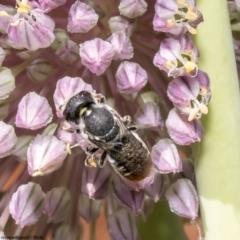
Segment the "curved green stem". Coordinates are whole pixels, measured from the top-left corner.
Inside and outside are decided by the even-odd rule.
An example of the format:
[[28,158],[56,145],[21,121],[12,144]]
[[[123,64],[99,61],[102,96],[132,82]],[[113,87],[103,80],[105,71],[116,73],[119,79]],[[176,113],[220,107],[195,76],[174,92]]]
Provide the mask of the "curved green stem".
[[203,14],[205,21],[198,28],[198,33],[195,40],[197,46],[201,54],[200,65],[198,67],[209,74],[211,81],[211,87],[213,96],[209,108],[209,114],[203,120],[205,130],[205,134],[202,141],[198,146],[198,151],[196,151],[196,172],[197,182],[200,198],[200,206],[203,225],[205,236],[204,240],[224,240],[228,239],[235,240],[240,240],[240,106],[239,89],[231,31],[226,0],[198,0],[198,5]]

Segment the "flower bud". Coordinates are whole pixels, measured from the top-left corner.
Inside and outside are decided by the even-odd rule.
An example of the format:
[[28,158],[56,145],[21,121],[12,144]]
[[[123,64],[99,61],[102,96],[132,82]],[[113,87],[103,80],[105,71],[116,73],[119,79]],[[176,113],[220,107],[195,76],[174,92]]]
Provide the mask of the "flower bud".
[[11,6],[1,5],[0,3],[0,32],[4,34],[6,34],[6,29],[7,31],[8,26],[11,21],[13,17],[12,17],[15,13],[15,8]]
[[133,47],[131,42],[124,32],[120,31],[120,32],[113,33],[107,40],[108,41],[111,43],[115,52],[113,58],[115,60],[120,60],[131,59],[133,56]]
[[47,136],[37,135],[31,142],[27,152],[28,168],[29,174],[33,176],[37,176],[47,174],[52,172],[56,170],[62,166],[63,161],[67,155],[66,145],[55,137],[56,136]]
[[28,184],[22,185],[21,185],[13,195],[9,205],[9,209],[10,213],[16,222],[16,224],[20,225],[23,229],[24,226],[31,225],[37,222],[40,217],[41,216],[44,204],[45,195],[42,191],[40,185],[30,182]]
[[44,59],[36,59],[26,68],[28,77],[34,82],[38,83],[40,82],[44,82],[50,75],[53,69],[51,63]]
[[6,124],[2,121],[0,121],[0,127],[1,131],[0,138],[0,158],[6,157],[7,156],[11,154],[13,149],[17,142],[17,136],[16,136],[14,128],[10,125]]
[[141,190],[137,192],[132,190],[130,190],[123,184],[122,184],[120,180],[116,178],[113,182],[113,193],[115,198],[117,199],[118,203],[130,212],[135,214],[139,214],[141,211],[143,201],[144,197],[144,190]]
[[187,179],[179,179],[174,183],[166,190],[165,197],[167,198],[171,211],[182,217],[189,218],[193,220],[197,218],[198,214],[199,202],[197,194],[195,189],[191,182]]
[[42,10],[46,13],[46,12],[50,12],[51,10],[56,8],[60,6],[65,4],[67,0],[40,0],[38,1]]
[[154,207],[155,203],[154,200],[149,197],[145,195],[143,204],[142,208],[141,215],[144,221],[146,221],[148,216],[153,212]]
[[69,212],[71,203],[71,197],[69,192],[66,188],[60,187],[58,188],[54,188],[48,192],[47,192],[44,205],[44,209],[43,211],[48,217],[47,223],[51,222],[56,223],[64,220],[67,216]]
[[147,194],[149,196],[156,202],[160,200],[161,196],[162,197],[165,190],[165,180],[163,175],[157,172],[156,172],[154,177],[154,181],[148,186],[145,189],[145,191]]
[[120,3],[119,8],[118,6],[121,15],[125,16],[129,18],[135,18],[143,15],[147,10],[147,3],[143,0],[121,0]]
[[120,64],[116,73],[117,85],[118,88],[121,93],[127,94],[131,94],[139,92],[146,84],[148,80],[147,72],[137,63],[125,61]]
[[61,43],[63,44],[61,44],[56,52],[56,55],[60,57],[59,58],[68,63],[74,62],[78,60],[79,59],[79,55],[78,53],[79,49],[77,44],[69,39],[66,39],[66,40]]
[[29,145],[33,138],[33,136],[25,135],[18,137],[17,143],[12,150],[12,155],[17,156],[17,158],[19,161],[26,162],[27,160],[27,150]]
[[119,209],[107,218],[107,222],[109,234],[111,235],[112,239],[123,240],[129,239],[134,240],[135,240],[139,239],[137,227],[136,218],[134,215],[130,214],[125,210],[123,209]]
[[109,189],[110,173],[110,172],[107,166],[103,168],[85,167],[82,177],[82,192],[87,194],[88,197],[92,199],[100,199],[104,198],[107,194]]
[[1,87],[0,95],[0,99],[4,99],[8,98],[10,93],[15,89],[15,79],[10,69],[3,67],[1,67],[0,70],[0,89]]
[[110,43],[99,38],[95,38],[95,39],[87,41],[83,42],[85,43],[80,44],[80,54],[81,60],[83,65],[87,67],[90,71],[98,76],[105,72],[105,71],[111,63],[112,60],[114,55],[114,51],[112,46]]
[[187,117],[184,116],[179,114],[176,109],[172,109],[169,113],[167,118],[166,123],[167,130],[171,138],[176,144],[183,145],[189,145],[192,143],[200,141],[202,136],[204,132],[203,128],[200,122],[196,119],[190,122],[188,121]]
[[56,113],[59,118],[62,118],[63,116],[63,111],[65,106],[70,98],[75,95],[81,91],[85,90],[91,92],[93,91],[92,86],[88,84],[85,83],[82,78],[78,77],[72,78],[68,76],[67,76],[63,78],[59,80],[58,80],[55,91],[53,97],[56,109]]
[[84,138],[81,134],[77,133],[71,133],[65,130],[71,128],[71,125],[66,121],[62,121],[60,124],[59,128],[57,132],[57,135],[60,140],[67,144],[74,145],[74,146],[78,145],[79,146],[85,151],[89,144],[89,141]]
[[182,1],[170,0],[167,1],[163,0],[157,0],[155,6],[155,10],[156,14],[155,14],[153,22],[153,26],[155,31],[166,32],[170,33],[174,35],[181,35],[187,32],[187,31],[193,34],[197,33],[196,29],[197,25],[203,21],[203,17],[201,13],[198,9],[194,0],[186,0]]
[[92,7],[82,2],[78,1],[76,1],[71,7],[69,13],[68,23],[67,28],[68,32],[73,33],[85,33],[92,29],[97,23],[99,17]]
[[12,20],[12,22],[8,25],[7,32],[10,41],[18,47],[21,48],[26,48],[31,51],[34,51],[40,48],[45,48],[50,46],[53,41],[55,37],[53,33],[53,28],[54,30],[55,25],[54,21],[49,17],[40,11],[34,11],[34,13],[29,16],[27,20],[20,15],[16,14]]
[[164,71],[170,76],[174,77],[181,76],[187,76],[194,77],[197,75],[198,69],[197,65],[198,61],[199,54],[191,39],[189,35],[185,35],[178,39],[169,38],[165,39],[161,42],[159,51],[155,55],[153,62],[155,66]]
[[143,104],[142,104],[134,116],[135,121],[138,128],[143,129],[147,129],[145,128],[151,129],[151,128],[155,129],[164,126],[164,122],[161,115],[158,105],[152,102],[147,102]]
[[179,155],[176,147],[174,143],[169,139],[161,139],[159,142],[152,147],[151,156],[154,163],[157,169],[160,173],[164,174],[172,172],[174,173],[182,171],[182,162]]
[[81,217],[89,223],[95,220],[99,216],[101,208],[102,202],[101,200],[93,200],[89,198],[89,197],[82,193],[79,199],[79,212]]
[[133,24],[132,24],[125,18],[121,16],[114,16],[116,17],[111,17],[108,22],[109,28],[112,34],[113,33],[119,32],[121,31],[125,33],[126,35],[126,36],[130,37],[132,33],[133,29]]
[[0,120],[3,120],[8,116],[9,112],[9,101],[8,103],[7,99],[2,99],[4,100],[0,100]]
[[5,52],[0,46],[0,68],[2,65],[2,63],[5,58],[6,53]]
[[52,110],[46,98],[37,94],[34,92],[30,92],[23,97],[19,103],[15,123],[17,127],[25,128],[29,129],[34,130],[41,128],[45,126],[52,121],[53,113],[52,115]]
[[59,227],[58,228],[54,235],[54,240],[79,240],[81,235],[81,227],[79,226],[74,227],[72,226],[67,225],[63,225]]

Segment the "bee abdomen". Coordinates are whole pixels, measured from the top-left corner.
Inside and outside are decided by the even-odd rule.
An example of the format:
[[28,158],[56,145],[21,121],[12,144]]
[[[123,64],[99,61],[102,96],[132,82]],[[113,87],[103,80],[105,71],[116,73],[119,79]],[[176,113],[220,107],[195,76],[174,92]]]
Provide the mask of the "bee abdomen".
[[151,157],[147,148],[145,148],[138,142],[133,141],[131,144],[123,146],[120,151],[114,151],[114,149],[111,150],[113,151],[108,152],[110,156],[109,162],[112,164],[117,173],[129,180],[132,181],[139,181],[145,178],[150,172],[152,168],[152,164]]

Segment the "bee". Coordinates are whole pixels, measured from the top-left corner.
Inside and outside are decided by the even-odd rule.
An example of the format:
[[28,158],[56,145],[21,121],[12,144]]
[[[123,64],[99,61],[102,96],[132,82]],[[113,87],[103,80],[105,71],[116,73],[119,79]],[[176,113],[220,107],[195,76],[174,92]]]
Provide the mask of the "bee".
[[103,152],[97,163],[100,168],[101,168],[105,165],[107,160],[118,174],[124,178],[136,182],[141,180],[148,176],[152,168],[152,162],[148,148],[138,135],[136,132],[137,128],[135,125],[131,125],[131,117],[129,116],[121,117],[113,108],[106,104],[104,95],[93,93],[86,91],[82,91],[69,99],[63,112],[63,115],[66,121],[75,126],[76,132],[80,134],[91,143],[86,150],[87,158],[84,164],[92,166],[92,156],[99,148],[103,150]]

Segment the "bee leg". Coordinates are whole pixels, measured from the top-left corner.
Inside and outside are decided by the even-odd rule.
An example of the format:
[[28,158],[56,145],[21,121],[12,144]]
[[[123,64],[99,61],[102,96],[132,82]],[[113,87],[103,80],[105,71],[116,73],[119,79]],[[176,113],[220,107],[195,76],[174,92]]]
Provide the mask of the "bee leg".
[[99,103],[105,103],[106,99],[105,98],[102,94],[94,94],[94,96],[97,100]]
[[122,119],[125,126],[128,126],[131,122],[132,120],[130,116],[128,115],[127,115],[122,118]]
[[86,157],[84,164],[85,162],[85,166],[92,167],[97,167],[97,165],[92,156],[87,156],[87,159]]
[[78,129],[66,128],[62,127],[62,130],[66,131],[70,133],[75,133],[80,134],[80,132],[81,134],[80,129]]
[[87,150],[86,148],[85,152],[87,155],[91,155],[96,152],[99,148],[91,147],[87,147]]
[[129,126],[126,128],[130,131],[136,131],[138,129],[136,125],[131,125],[133,126]]
[[107,161],[106,155],[107,157],[107,153],[108,152],[104,151],[100,158],[98,162],[98,166],[101,168],[103,168],[105,165]]

